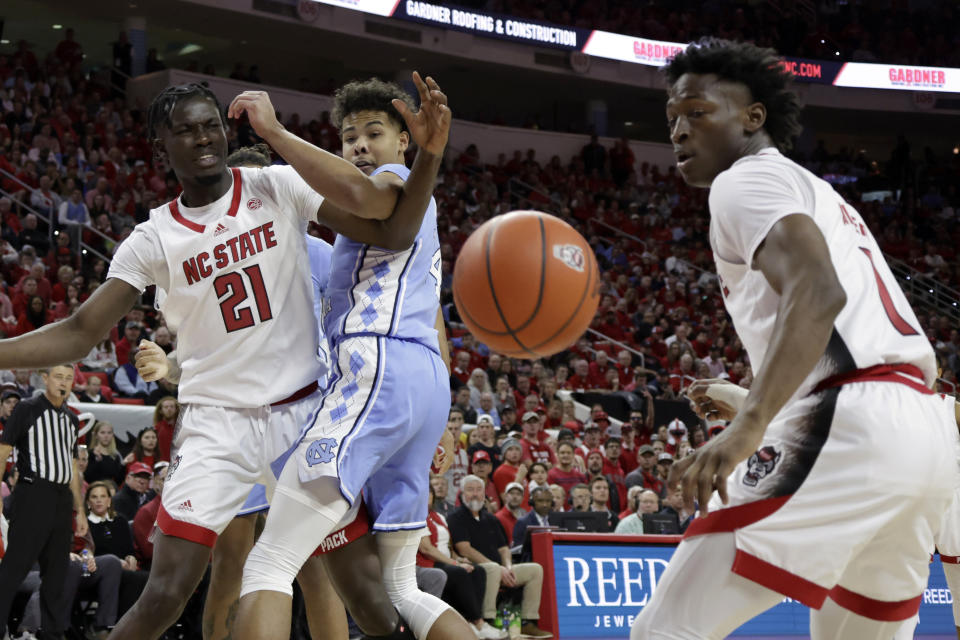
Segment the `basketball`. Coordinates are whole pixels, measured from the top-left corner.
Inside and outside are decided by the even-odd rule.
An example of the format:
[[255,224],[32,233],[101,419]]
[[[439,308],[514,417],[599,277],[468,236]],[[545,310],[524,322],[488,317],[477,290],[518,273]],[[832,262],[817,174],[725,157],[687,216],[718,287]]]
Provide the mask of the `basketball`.
[[481,225],[465,242],[456,261],[453,276],[453,295],[460,317],[473,335],[495,352],[512,357],[537,358],[553,355],[574,344],[588,327],[596,312],[599,302],[599,280],[597,260],[587,241],[567,223],[551,215],[534,211],[514,211],[494,218]]

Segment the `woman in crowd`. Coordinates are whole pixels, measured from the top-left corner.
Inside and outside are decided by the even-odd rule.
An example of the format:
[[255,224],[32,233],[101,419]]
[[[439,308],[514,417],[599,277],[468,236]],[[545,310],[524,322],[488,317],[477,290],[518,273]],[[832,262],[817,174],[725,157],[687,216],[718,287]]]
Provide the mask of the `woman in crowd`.
[[476,410],[480,410],[480,404],[481,394],[485,392],[492,392],[486,372],[480,368],[475,368],[471,373],[467,385],[470,390],[470,407]]
[[160,460],[171,461],[171,448],[174,430],[177,422],[180,410],[180,406],[175,396],[165,396],[158,401],[153,416],[153,425],[157,438],[157,447]]
[[527,488],[528,493],[532,494],[534,490],[539,487],[548,487],[548,470],[546,465],[541,462],[535,462],[530,465],[529,470]]
[[126,475],[125,466],[117,450],[116,441],[112,424],[104,421],[98,421],[91,431],[89,441],[93,444],[87,468],[84,477],[86,481],[91,483],[102,480],[112,481],[115,487],[121,485]]
[[429,533],[421,539],[417,557],[417,566],[439,568],[447,574],[447,581],[441,597],[474,626],[475,637],[487,639],[502,639],[507,637],[506,633],[493,627],[483,619],[481,606],[486,584],[486,572],[475,568],[473,564],[463,559],[457,558],[450,544],[450,533],[445,518],[433,509],[435,499],[433,490],[431,485],[427,526]]
[[15,326],[6,328],[9,336],[17,336],[34,330],[48,324],[51,320],[51,314],[47,309],[43,299],[39,295],[35,295],[29,298],[27,307],[20,315]]
[[115,369],[118,365],[116,353],[113,341],[112,341],[109,332],[101,342],[96,345],[81,362],[82,367],[86,370],[107,372]]
[[128,467],[135,462],[142,462],[152,469],[155,463],[161,459],[158,448],[158,438],[157,431],[152,427],[148,427],[140,431],[132,451],[124,458],[123,463]]
[[97,556],[111,555],[120,559],[122,571],[120,583],[120,596],[118,604],[118,613],[121,617],[139,597],[146,583],[148,572],[139,570],[139,562],[135,554],[132,530],[129,523],[113,511],[110,487],[104,482],[94,482],[88,487],[85,497],[85,502],[90,530]]

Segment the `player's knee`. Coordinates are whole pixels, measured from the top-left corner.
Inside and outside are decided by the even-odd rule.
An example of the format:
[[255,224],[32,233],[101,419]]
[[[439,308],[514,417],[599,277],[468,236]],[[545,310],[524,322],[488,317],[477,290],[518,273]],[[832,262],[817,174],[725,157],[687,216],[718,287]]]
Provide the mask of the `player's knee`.
[[288,555],[282,548],[273,546],[261,539],[250,552],[244,565],[241,593],[241,597],[249,593],[257,591],[277,591],[292,596],[292,583],[300,569],[300,563]]
[[138,602],[149,603],[151,616],[159,620],[164,620],[171,623],[179,617],[193,590],[187,590],[179,581],[167,579],[149,579],[143,594]]

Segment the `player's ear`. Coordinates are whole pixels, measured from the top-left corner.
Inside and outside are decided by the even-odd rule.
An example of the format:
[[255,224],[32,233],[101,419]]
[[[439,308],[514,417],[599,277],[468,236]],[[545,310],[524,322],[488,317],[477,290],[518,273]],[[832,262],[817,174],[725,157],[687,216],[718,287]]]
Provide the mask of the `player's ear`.
[[766,109],[764,104],[760,102],[755,102],[745,107],[743,114],[744,128],[745,132],[752,134],[759,130],[764,126],[766,118]]
[[410,140],[410,134],[406,130],[402,130],[398,136],[399,142],[400,151],[405,152],[409,146]]

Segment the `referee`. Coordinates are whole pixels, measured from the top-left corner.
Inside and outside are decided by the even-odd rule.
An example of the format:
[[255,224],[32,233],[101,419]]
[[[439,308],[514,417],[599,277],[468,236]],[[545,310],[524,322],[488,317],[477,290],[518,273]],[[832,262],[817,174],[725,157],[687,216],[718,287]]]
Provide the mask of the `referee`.
[[47,387],[44,394],[22,401],[16,406],[0,436],[0,461],[5,461],[13,449],[17,449],[17,465],[20,477],[12,496],[8,549],[0,565],[0,639],[4,636],[12,602],[20,585],[34,564],[39,560],[41,581],[40,593],[42,637],[61,637],[69,624],[62,612],[69,609],[60,599],[68,568],[73,535],[71,520],[75,508],[77,535],[85,535],[88,528],[81,495],[81,476],[77,468],[77,417],[63,404],[73,385],[74,370],[71,365],[59,365],[40,372]]

